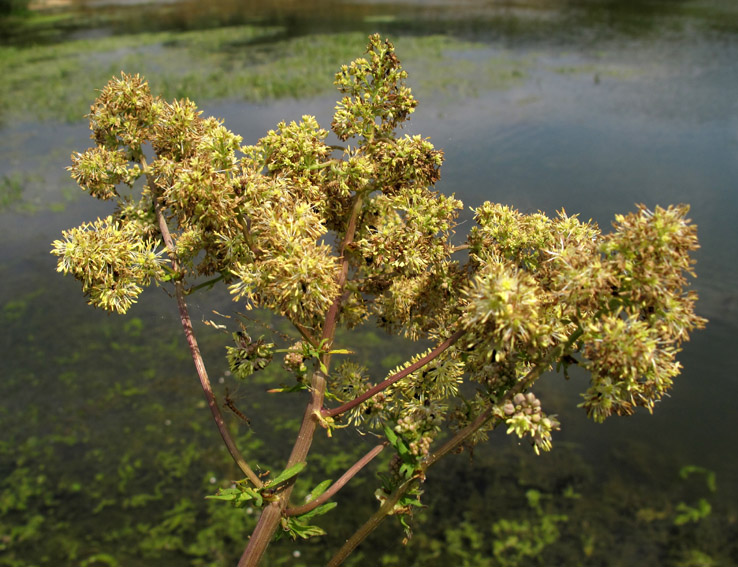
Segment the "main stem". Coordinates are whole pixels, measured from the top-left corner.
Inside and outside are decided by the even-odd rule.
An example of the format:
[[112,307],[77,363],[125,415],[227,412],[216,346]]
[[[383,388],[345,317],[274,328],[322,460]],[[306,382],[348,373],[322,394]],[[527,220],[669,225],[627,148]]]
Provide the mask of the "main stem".
[[[239,562],[237,567],[256,567],[260,561],[278,527],[294,486],[294,477],[281,493],[279,499],[267,505],[262,512],[256,527]],[[325,377],[320,370],[316,370],[311,376],[311,400],[305,411],[299,433],[286,467],[288,468],[298,463],[305,462],[310,448],[317,423],[316,414],[322,405],[325,389]]]
[[[257,567],[279,525],[294,486],[295,477],[288,482],[278,499],[265,507],[237,567]],[[324,399],[326,384],[326,377],[321,370],[317,369],[311,375],[311,399],[306,408],[300,429],[286,468],[293,466],[298,463],[305,462],[311,445]],[[322,334],[322,338],[330,345],[334,338],[343,292],[348,276],[349,263],[345,253],[347,247],[353,240],[363,201],[361,194],[356,193],[344,237],[339,247],[341,267],[337,280],[339,292],[327,312]],[[330,363],[330,354],[325,353],[321,361],[323,367],[328,368]]]

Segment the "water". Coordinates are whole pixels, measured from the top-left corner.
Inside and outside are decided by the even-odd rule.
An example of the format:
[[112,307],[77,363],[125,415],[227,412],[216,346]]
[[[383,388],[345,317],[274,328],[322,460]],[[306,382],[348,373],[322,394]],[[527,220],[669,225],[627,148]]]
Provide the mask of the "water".
[[[213,64],[238,66],[241,57],[282,57],[284,44],[322,34],[379,31],[393,38],[421,103],[407,131],[431,137],[447,156],[438,190],[455,193],[469,207],[494,199],[528,212],[564,209],[607,227],[615,213],[633,210],[635,204],[691,203],[702,247],[697,256],[699,313],[711,320],[679,356],[685,370],[655,413],[591,424],[575,407],[585,378],[548,378],[541,395],[550,411],[558,411],[564,428],[554,439],[554,454],[533,460],[500,431],[472,469],[456,461],[428,481],[431,509],[417,531],[450,538],[432,523],[451,512],[446,481],[462,492],[472,485],[487,508],[466,507],[478,527],[505,515],[493,505],[510,487],[498,471],[508,471],[521,493],[530,486],[553,493],[551,505],[574,506],[560,494],[568,482],[599,508],[587,522],[603,516],[614,538],[634,542],[604,559],[603,552],[618,548],[597,530],[570,519],[557,545],[560,564],[685,564],[688,548],[667,555],[670,520],[641,521],[648,508],[657,513],[706,495],[712,498],[714,523],[677,533],[679,543],[712,554],[719,565],[738,565],[735,545],[738,469],[735,400],[738,396],[738,366],[731,352],[738,328],[737,269],[738,215],[738,10],[731,1],[640,2],[604,1],[581,2],[429,2],[235,3],[162,3],[156,10],[123,4],[83,4],[82,14],[99,22],[91,28],[79,17],[3,38],[26,45],[80,38],[111,38],[138,26],[149,32],[189,30],[254,22],[278,30],[259,41],[233,46]],[[231,474],[202,404],[171,302],[160,290],[153,290],[123,319],[87,308],[75,282],[57,275],[49,244],[62,230],[107,213],[106,205],[78,195],[64,170],[70,153],[88,147],[86,124],[57,115],[42,119],[4,104],[1,116],[0,178],[4,208],[0,214],[0,292],[3,326],[0,338],[5,361],[0,384],[0,478],[6,477],[0,516],[0,564],[59,564],[52,557],[78,562],[110,552],[124,565],[192,564],[216,553],[186,525],[162,527],[159,539],[132,534],[154,533],[160,517],[184,519],[213,485]],[[224,118],[227,126],[251,143],[280,120],[314,113],[322,124],[329,124],[335,95],[320,89],[309,96],[246,102],[235,96],[201,101],[204,112]],[[242,441],[266,466],[285,457],[281,444],[294,436],[294,422],[269,433],[259,412],[274,403],[244,387],[236,394],[252,420],[251,429],[237,425]],[[211,512],[197,527],[236,555],[246,529],[241,519],[232,526]],[[691,463],[716,472],[718,493],[680,491],[678,468]],[[403,45],[432,33],[467,42],[446,48],[443,60],[403,54]],[[203,348],[216,382],[225,370],[219,335],[203,327]],[[370,509],[374,482],[367,474],[365,484],[347,495],[357,510]],[[197,320],[211,317],[209,308],[228,309],[228,300],[217,295],[194,302]],[[525,498],[512,492],[503,505],[508,514],[526,514]],[[73,84],[49,80],[49,90],[71,100]],[[298,564],[288,544],[274,555]],[[185,75],[187,66],[172,58],[173,77]],[[132,538],[144,541],[136,552],[120,551]],[[384,344],[371,357],[391,364]],[[579,503],[569,514],[583,516],[589,508]],[[422,537],[413,557],[427,557]],[[589,556],[586,534],[597,537]],[[335,459],[320,466],[341,470]],[[266,436],[268,446],[258,446],[253,439]],[[150,62],[162,45],[152,44]],[[63,532],[66,543],[48,535]],[[91,102],[89,89],[78,98]]]

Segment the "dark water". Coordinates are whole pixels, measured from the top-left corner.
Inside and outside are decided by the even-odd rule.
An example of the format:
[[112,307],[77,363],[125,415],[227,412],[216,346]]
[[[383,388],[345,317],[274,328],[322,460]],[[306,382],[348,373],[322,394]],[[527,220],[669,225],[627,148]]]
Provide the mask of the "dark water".
[[[8,30],[3,40],[26,44],[123,34],[134,26],[147,30],[186,30],[247,23],[282,27],[272,42],[321,33],[379,31],[393,38],[422,102],[407,131],[431,137],[447,156],[439,191],[453,192],[469,207],[494,199],[528,212],[565,210],[608,227],[614,213],[632,211],[635,204],[690,203],[702,246],[697,256],[699,312],[711,322],[688,343],[680,357],[685,370],[653,416],[643,413],[595,426],[575,409],[585,378],[548,378],[541,395],[549,409],[559,413],[563,426],[553,443],[566,457],[545,456],[520,467],[541,466],[563,477],[567,466],[587,468],[590,488],[602,485],[602,515],[611,514],[613,534],[639,528],[636,511],[607,500],[652,493],[666,503],[680,466],[698,465],[716,473],[718,491],[713,497],[713,517],[722,529],[705,539],[721,545],[738,532],[738,432],[735,405],[738,394],[738,365],[733,351],[738,332],[738,8],[732,1],[690,1],[418,2],[163,3],[155,10],[131,4],[83,4],[80,17],[39,31]],[[170,451],[184,461],[192,439],[202,439],[201,447],[215,444],[183,341],[177,335],[175,308],[161,290],[153,290],[124,318],[108,316],[86,307],[75,282],[57,275],[48,249],[61,230],[108,213],[105,205],[77,195],[64,170],[70,153],[88,147],[85,123],[15,119],[11,111],[0,126],[0,177],[5,201],[0,216],[0,302],[2,306],[0,404],[3,458],[0,472],[15,483],[3,486],[0,565],[60,564],[31,550],[33,541],[45,541],[49,548],[76,561],[112,550],[129,536],[83,538],[76,556],[47,537],[61,521],[93,534],[95,525],[136,527],[126,518],[139,510],[123,497],[127,489],[147,494],[165,468],[150,470],[159,453]],[[330,94],[253,103],[230,100],[205,100],[204,112],[224,118],[226,125],[252,143],[279,121],[314,113],[322,124],[329,124],[335,97]],[[436,77],[422,77],[429,69],[402,55],[403,39],[438,34],[477,43],[474,48],[447,55],[472,74],[445,83],[441,66]],[[218,449],[213,448],[162,489],[173,504],[183,498],[178,486],[194,501],[227,470]],[[107,487],[95,470],[114,480],[117,491],[110,504],[91,515],[79,493]],[[218,335],[203,328],[204,348],[216,380],[226,370]],[[138,559],[121,560],[121,565],[186,564],[181,556],[142,554]],[[646,548],[602,564],[659,559],[663,565],[678,564]],[[217,296],[194,302],[198,318],[206,318],[210,308],[228,309],[227,299]],[[493,460],[516,445],[499,430],[486,455]],[[503,81],[481,72],[500,64],[521,70],[517,80]],[[18,537],[12,527],[27,526],[31,508],[46,518],[44,525]],[[585,544],[575,545],[565,564],[588,564]],[[9,496],[22,478],[29,482],[25,507]],[[736,565],[736,551],[715,551],[715,565]],[[263,463],[285,455],[270,445],[261,449]],[[379,345],[374,359],[391,361],[388,345]],[[268,435],[290,440],[292,423]],[[99,18],[100,25],[89,27],[89,18]],[[260,434],[258,412],[252,427]],[[484,494],[485,480],[474,484]]]

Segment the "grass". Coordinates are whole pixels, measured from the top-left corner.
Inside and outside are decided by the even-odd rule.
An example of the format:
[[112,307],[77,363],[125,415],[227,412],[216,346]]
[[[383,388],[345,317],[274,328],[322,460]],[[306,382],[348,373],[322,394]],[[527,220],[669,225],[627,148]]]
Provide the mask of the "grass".
[[[86,113],[96,93],[111,77],[123,71],[142,74],[149,79],[153,91],[169,99],[187,97],[199,102],[226,99],[260,102],[274,99],[311,97],[331,91],[334,74],[341,64],[348,62],[364,51],[367,37],[362,33],[326,34],[284,39],[282,29],[239,26],[204,31],[148,33],[72,41],[62,44],[27,47],[0,47],[0,116],[4,120],[53,120],[77,121]],[[483,58],[465,59],[463,53],[482,51],[482,45],[439,36],[402,38],[396,41],[398,52],[415,74],[411,84],[421,91],[475,94],[481,89],[505,87],[512,80],[520,80],[525,70],[513,60],[491,61]]]

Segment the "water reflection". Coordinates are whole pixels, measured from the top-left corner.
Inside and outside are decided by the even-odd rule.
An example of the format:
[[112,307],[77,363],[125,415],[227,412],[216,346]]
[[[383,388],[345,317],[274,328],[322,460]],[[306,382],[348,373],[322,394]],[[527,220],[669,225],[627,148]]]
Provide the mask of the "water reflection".
[[[699,464],[716,471],[723,508],[714,512],[721,527],[734,530],[738,463],[731,449],[738,443],[734,423],[738,368],[731,351],[738,328],[737,266],[738,162],[738,46],[738,9],[733,2],[583,1],[485,2],[188,2],[155,4],[74,2],[74,18],[48,26],[40,22],[1,37],[25,44],[94,37],[98,50],[85,73],[154,60],[158,49],[170,67],[151,68],[151,83],[164,76],[180,78],[173,90],[182,95],[189,93],[203,68],[224,78],[243,68],[277,68],[304,80],[295,68],[309,64],[334,69],[362,34],[378,30],[393,36],[422,103],[407,132],[428,135],[447,155],[439,190],[454,192],[470,207],[491,198],[527,211],[564,209],[607,226],[614,213],[632,210],[634,202],[656,203],[689,202],[700,229],[700,312],[713,322],[690,343],[681,357],[686,371],[654,416],[640,415],[594,427],[574,408],[583,378],[550,381],[541,396],[562,414],[563,432],[554,440],[562,456],[534,461],[499,434],[492,444],[492,456],[479,453],[480,470],[449,466],[458,482],[502,499],[504,510],[528,511],[524,498],[511,484],[553,491],[568,484],[586,493],[622,539],[656,546],[656,522],[634,523],[635,512],[616,498],[640,502],[640,518],[655,518],[663,510],[647,498],[668,498],[661,484],[677,485],[676,472],[682,464]],[[202,448],[217,447],[199,397],[172,308],[156,290],[131,313],[143,327],[87,309],[75,283],[56,276],[48,245],[61,230],[106,213],[106,206],[78,194],[64,172],[70,153],[88,146],[86,126],[76,119],[65,125],[63,113],[46,122],[7,107],[0,148],[0,178],[23,186],[22,196],[0,213],[0,286],[3,328],[0,339],[6,359],[0,390],[0,428],[4,431],[0,467],[14,483],[2,489],[25,487],[28,506],[59,523],[67,522],[70,542],[101,523],[113,535],[94,544],[110,550],[143,530],[133,516],[184,517],[211,482],[231,474],[215,448],[201,459]],[[334,100],[329,83],[303,101],[295,94],[256,103],[203,90],[202,106],[251,143],[279,121],[311,113],[327,125]],[[227,37],[223,44],[199,35],[199,51],[212,50],[213,58],[171,57],[181,32],[255,23],[257,31]],[[81,85],[65,51],[39,77],[57,100]],[[135,49],[102,42],[136,33],[151,46],[139,59],[121,58]],[[149,564],[182,564],[147,538],[143,551]],[[242,430],[243,440],[267,463],[282,459],[278,446],[258,447],[251,434]],[[221,336],[205,334],[203,349],[220,374]],[[7,99],[34,77],[18,74],[9,64]],[[324,45],[308,63],[290,54],[313,45]],[[13,557],[30,560],[38,533],[27,532],[28,545]],[[242,524],[230,534],[210,534],[219,541],[241,541]],[[192,534],[184,529],[169,543],[183,550]],[[384,346],[376,346],[371,359],[392,366]],[[187,557],[212,557],[210,550],[192,543]],[[22,60],[30,73],[48,52],[34,51],[36,57]],[[569,543],[568,557],[585,557],[586,545]],[[248,412],[258,436],[269,426],[253,412]],[[462,40],[466,43],[428,41],[430,33]],[[143,33],[168,30],[179,32],[163,40]],[[286,422],[276,436],[291,439],[293,424]],[[229,309],[228,297],[215,297],[216,309]],[[19,62],[30,50],[2,53]],[[92,90],[89,86],[78,98],[89,105]],[[62,504],[52,507],[39,485]],[[207,300],[193,307],[208,317]],[[448,498],[437,484],[440,510]],[[45,479],[32,486],[21,482],[24,477]],[[514,482],[493,475],[502,467]],[[49,74],[55,67],[71,74],[66,77]],[[356,506],[369,508],[374,504],[358,498]],[[483,518],[486,510],[471,508],[471,514]],[[615,558],[599,558],[603,564],[618,564]],[[135,487],[138,501],[125,488]],[[122,564],[141,564],[129,557]]]

